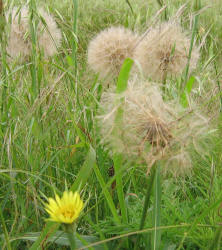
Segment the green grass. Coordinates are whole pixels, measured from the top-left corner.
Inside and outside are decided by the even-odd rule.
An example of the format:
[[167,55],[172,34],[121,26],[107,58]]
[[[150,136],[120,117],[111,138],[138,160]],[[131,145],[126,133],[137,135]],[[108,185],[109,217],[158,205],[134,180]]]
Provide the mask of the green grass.
[[[35,28],[31,22],[33,50],[31,61],[24,64],[16,62],[10,63],[5,60],[5,43],[1,42],[0,85],[0,185],[0,246],[4,249],[42,249],[68,249],[67,238],[59,236],[62,234],[58,225],[46,222],[47,215],[42,204],[46,197],[52,197],[55,190],[59,195],[66,189],[79,190],[87,204],[77,224],[78,244],[84,246],[92,244],[91,249],[133,249],[138,235],[140,239],[136,249],[217,249],[221,249],[221,228],[222,219],[219,215],[219,208],[222,201],[222,131],[220,115],[220,94],[218,86],[221,82],[222,20],[222,8],[219,0],[201,0],[201,10],[198,14],[198,23],[194,16],[197,10],[194,0],[187,1],[187,7],[181,17],[181,25],[185,28],[190,27],[191,17],[193,21],[192,36],[200,42],[205,39],[201,52],[201,57],[197,69],[191,77],[186,79],[186,93],[182,95],[182,102],[187,105],[186,94],[191,95],[203,106],[205,114],[211,116],[217,132],[209,136],[208,151],[200,154],[192,148],[193,174],[185,178],[164,177],[157,171],[144,226],[139,230],[144,207],[147,185],[150,178],[146,174],[146,167],[140,163],[125,162],[120,156],[111,157],[108,149],[101,145],[96,120],[98,105],[101,95],[107,86],[88,67],[86,61],[87,46],[90,39],[101,30],[112,25],[123,25],[140,33],[145,32],[150,20],[160,8],[158,1],[94,0],[96,1],[74,0],[36,1],[23,1],[29,2],[29,6],[36,8],[41,4],[51,11],[64,35],[59,53],[49,60],[44,60],[35,48]],[[166,1],[167,11],[161,14],[160,20],[173,16],[184,1]],[[5,10],[21,1],[4,0]],[[126,84],[119,79],[119,92],[123,91]],[[114,164],[115,172],[114,176],[109,176],[108,171]],[[176,95],[175,85],[169,95]],[[78,2],[78,10],[72,7]],[[111,187],[116,180],[116,188]]]

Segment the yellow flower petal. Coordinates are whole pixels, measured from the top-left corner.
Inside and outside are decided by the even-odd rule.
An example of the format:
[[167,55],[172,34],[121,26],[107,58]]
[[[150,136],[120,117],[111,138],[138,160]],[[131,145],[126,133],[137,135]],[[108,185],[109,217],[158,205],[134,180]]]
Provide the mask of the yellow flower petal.
[[72,191],[65,191],[62,197],[60,198],[56,193],[55,198],[56,199],[49,198],[48,200],[48,204],[45,205],[45,209],[48,213],[50,216],[49,220],[62,223],[66,223],[68,224],[72,223],[78,218],[83,207],[83,202],[80,197],[80,196],[77,192],[73,193]]

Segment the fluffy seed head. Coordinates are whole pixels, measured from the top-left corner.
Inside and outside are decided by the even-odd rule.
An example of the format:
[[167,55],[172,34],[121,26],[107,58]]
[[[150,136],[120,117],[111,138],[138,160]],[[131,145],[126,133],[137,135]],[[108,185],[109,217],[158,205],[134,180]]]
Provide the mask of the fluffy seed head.
[[[129,82],[127,90],[122,94],[116,94],[114,89],[111,88],[102,95],[101,104],[100,116],[98,116],[98,123],[102,137],[102,143],[109,146],[115,152],[121,153],[128,156],[129,158],[141,156],[145,159],[149,167],[157,160],[161,160],[165,161],[165,172],[171,172],[175,175],[183,174],[191,167],[191,163],[189,151],[193,144],[204,136],[204,129],[207,129],[207,119],[198,114],[193,111],[183,109],[176,101],[172,102],[165,102],[162,98],[160,89],[148,82],[140,83],[136,78]],[[118,123],[115,117],[120,107],[122,110],[122,120]],[[177,166],[175,171],[174,166]]]
[[[11,13],[9,11],[6,15],[8,22],[11,22],[10,32],[8,40],[7,52],[9,56],[13,59],[19,57],[24,61],[31,55],[32,47],[29,25],[29,12],[28,8],[24,7],[19,10],[18,8],[14,8]],[[44,10],[40,9],[38,14],[43,18],[45,25],[40,19],[37,28],[37,35],[38,45],[41,51],[42,49],[45,57],[49,57],[56,53],[57,48],[60,44],[61,40],[61,33],[56,24],[52,16],[46,13]]]
[[101,77],[105,77],[109,75],[117,76],[120,70],[122,64],[124,60],[128,57],[133,57],[133,50],[138,36],[131,31],[122,27],[111,27],[106,29],[98,34],[89,44],[88,51],[88,62],[90,66],[95,72],[100,74]]
[[[190,45],[190,38],[186,34],[182,32],[182,28],[177,24],[168,22],[162,24],[158,27],[152,28],[145,38],[139,43],[135,49],[134,57],[140,64],[145,75],[150,77],[154,80],[160,81],[164,80],[167,75],[172,76],[176,76],[182,73],[186,66],[187,65]],[[190,63],[190,70],[193,70],[196,66],[199,57],[199,53],[198,49],[194,46],[192,51]]]

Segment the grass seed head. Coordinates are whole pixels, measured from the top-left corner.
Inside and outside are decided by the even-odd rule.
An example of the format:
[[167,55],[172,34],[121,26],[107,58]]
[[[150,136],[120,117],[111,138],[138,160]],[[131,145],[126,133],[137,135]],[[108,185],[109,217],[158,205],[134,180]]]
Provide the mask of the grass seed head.
[[88,63],[93,70],[97,73],[99,73],[101,77],[105,77],[111,75],[117,76],[119,73],[122,64],[124,60],[128,57],[133,57],[133,49],[135,45],[137,39],[137,35],[130,30],[126,29],[123,27],[111,27],[106,29],[98,34],[95,38],[90,41],[88,48]]

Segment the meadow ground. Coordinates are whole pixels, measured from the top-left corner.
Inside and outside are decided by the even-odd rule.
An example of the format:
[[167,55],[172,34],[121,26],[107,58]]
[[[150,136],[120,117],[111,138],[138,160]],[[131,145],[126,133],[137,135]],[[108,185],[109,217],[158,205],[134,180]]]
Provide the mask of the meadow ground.
[[[8,31],[7,25],[1,39],[0,118],[0,222],[0,244],[3,249],[69,249],[69,240],[58,224],[44,220],[49,217],[44,208],[47,197],[54,197],[55,192],[61,196],[65,189],[78,190],[86,205],[76,223],[76,240],[79,249],[222,249],[222,167],[221,85],[222,79],[222,6],[220,0],[186,0],[163,1],[168,7],[155,19],[160,22],[173,17],[181,6],[187,3],[179,19],[182,27],[190,32],[201,46],[199,62],[196,69],[188,77],[183,73],[174,80],[167,79],[168,90],[165,98],[170,99],[177,98],[181,93],[180,82],[193,83],[188,93],[202,108],[202,115],[210,118],[211,123],[206,140],[204,150],[199,151],[194,147],[190,148],[192,163],[192,172],[187,176],[174,177],[172,174],[162,175],[159,167],[155,177],[146,218],[141,231],[141,222],[144,218],[144,202],[147,196],[147,186],[151,180],[147,172],[147,165],[142,161],[129,161],[112,156],[111,149],[103,145],[96,118],[98,114],[101,95],[109,86],[90,69],[87,63],[87,49],[89,41],[100,31],[112,25],[121,25],[141,34],[147,30],[152,19],[160,8],[162,1],[127,0],[78,0],[31,1],[4,0],[4,8],[6,12],[14,6],[27,3],[37,11],[42,5],[53,15],[62,33],[62,42],[57,54],[47,60],[33,48],[31,57],[26,62],[10,61],[5,55],[5,35]],[[115,173],[110,172],[114,165]]]

